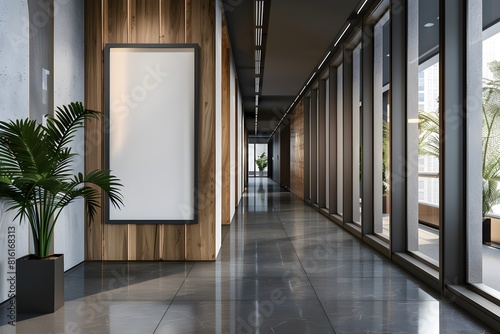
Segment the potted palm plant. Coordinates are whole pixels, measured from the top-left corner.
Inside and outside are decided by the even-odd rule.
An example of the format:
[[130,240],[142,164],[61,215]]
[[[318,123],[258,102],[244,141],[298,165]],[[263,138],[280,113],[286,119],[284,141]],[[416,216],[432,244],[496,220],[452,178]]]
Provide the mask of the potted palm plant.
[[[500,141],[497,139],[500,138],[500,62],[494,61],[487,65],[493,74],[494,79],[483,79],[482,110],[482,191],[483,236],[483,243],[487,244],[491,244],[491,218],[487,217],[493,206],[500,203],[500,189],[498,189],[498,182],[500,179]],[[419,140],[419,155],[430,155],[439,158],[439,116],[438,112],[425,112],[421,111],[419,114],[419,131],[420,135]]]
[[52,313],[64,304],[63,255],[49,254],[53,236],[54,228],[63,209],[78,198],[84,198],[89,222],[94,218],[101,197],[99,189],[103,190],[108,196],[112,204],[119,207],[123,204],[120,190],[120,181],[107,170],[98,170],[85,174],[72,172],[72,162],[76,155],[68,145],[73,141],[76,131],[84,126],[85,120],[96,118],[100,113],[84,108],[81,103],[73,103],[56,109],[55,116],[47,116],[46,125],[38,124],[35,120],[25,119],[0,122],[0,198],[6,201],[8,210],[14,211],[21,222],[27,220],[30,226],[34,249],[34,254],[18,259],[16,263],[16,297],[17,311],[23,313]]
[[258,156],[258,157],[255,161],[259,170],[260,174],[261,177],[264,170],[268,165],[267,157],[265,152],[262,153],[262,154]]

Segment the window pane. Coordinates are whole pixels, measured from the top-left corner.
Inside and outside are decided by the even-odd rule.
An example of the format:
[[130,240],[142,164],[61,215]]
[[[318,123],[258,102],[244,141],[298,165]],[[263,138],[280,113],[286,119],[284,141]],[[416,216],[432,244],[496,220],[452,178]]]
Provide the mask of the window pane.
[[343,79],[343,68],[341,64],[337,70],[337,160],[337,213],[342,216],[343,208]]
[[352,182],[353,188],[353,222],[361,225],[361,197],[362,181],[361,183],[362,171],[361,167],[362,161],[361,149],[362,137],[362,127],[361,88],[361,45],[358,45],[353,52],[353,76],[352,80],[353,88],[352,99],[353,97],[352,106],[353,135],[352,139],[353,151],[353,178]]
[[482,282],[500,293],[500,275],[497,270],[500,259],[500,189],[499,185],[500,175],[500,74],[500,23],[496,23],[500,18],[500,2],[492,0],[483,0],[483,26],[489,27],[483,31],[483,48],[482,71],[483,86],[482,107],[482,170],[477,172],[482,172],[482,209],[483,217],[477,217],[482,220],[483,236],[482,244],[473,246],[481,247],[482,257]]
[[409,166],[408,177],[408,250],[432,266],[439,267],[439,158],[440,154],[439,149],[439,60],[439,1],[419,1],[410,3],[409,12],[409,57],[418,61],[411,70],[415,75],[410,76],[414,82],[408,83],[412,90],[408,92],[414,104],[409,107],[408,118],[408,138],[407,142]]
[[391,136],[389,98],[389,92],[390,88],[389,79],[390,51],[390,16],[388,11],[377,23],[374,28],[374,41],[375,45],[374,52],[374,177],[374,224],[373,229],[375,234],[389,241],[390,231],[390,142]]

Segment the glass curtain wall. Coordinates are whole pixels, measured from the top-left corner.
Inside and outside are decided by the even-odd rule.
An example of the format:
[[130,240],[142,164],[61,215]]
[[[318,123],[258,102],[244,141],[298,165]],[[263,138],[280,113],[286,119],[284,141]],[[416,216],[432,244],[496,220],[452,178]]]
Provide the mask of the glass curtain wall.
[[437,268],[439,264],[439,221],[440,217],[439,200],[439,143],[440,139],[439,120],[440,116],[439,99],[439,2],[431,0],[419,0],[411,3],[417,6],[409,6],[408,17],[408,22],[415,22],[416,29],[409,29],[408,41],[409,47],[408,52],[409,62],[418,63],[418,76],[414,79],[419,81],[411,83],[409,87],[417,87],[416,91],[408,91],[409,99],[414,105],[409,106],[408,111],[408,227],[408,250],[428,264]]
[[362,189],[362,126],[361,85],[361,44],[358,44],[354,49],[352,54],[353,68],[353,74],[352,83],[353,87],[352,96],[352,121],[353,133],[352,137],[353,157],[353,208],[353,222],[360,225],[361,223],[361,209],[362,201],[361,197]]
[[336,105],[337,113],[337,168],[337,211],[338,215],[342,216],[343,206],[343,159],[340,157],[343,157],[343,79],[343,66],[342,64],[337,67],[337,107]]
[[481,141],[482,145],[481,156],[481,169],[482,187],[482,217],[476,217],[482,221],[482,244],[473,245],[474,249],[482,253],[482,283],[486,286],[486,290],[500,298],[500,275],[498,271],[498,263],[500,263],[500,189],[499,185],[500,177],[500,22],[500,2],[496,0],[483,0],[483,14],[482,71],[482,126]]
[[390,80],[390,14],[388,10],[377,23],[374,27],[374,173],[375,177],[374,182],[374,233],[388,241],[390,234],[390,200],[391,196],[390,177],[390,153],[391,129],[389,100]]

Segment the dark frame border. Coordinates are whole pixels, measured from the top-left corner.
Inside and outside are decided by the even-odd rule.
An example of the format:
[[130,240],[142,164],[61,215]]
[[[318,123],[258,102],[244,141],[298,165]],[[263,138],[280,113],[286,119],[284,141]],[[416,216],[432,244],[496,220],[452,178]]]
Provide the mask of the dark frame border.
[[198,224],[198,178],[199,164],[198,159],[199,143],[199,117],[200,101],[199,97],[200,93],[199,84],[199,45],[194,43],[178,44],[155,44],[133,43],[129,44],[119,43],[110,43],[105,45],[104,52],[104,61],[105,81],[104,86],[105,112],[106,118],[104,128],[106,132],[105,155],[105,164],[107,169],[109,169],[110,140],[109,136],[110,116],[110,103],[109,99],[110,87],[110,53],[111,49],[123,48],[158,49],[192,49],[194,54],[194,97],[195,101],[194,106],[194,182],[193,196],[194,210],[192,220],[110,220],[109,200],[106,195],[104,208],[105,212],[105,224],[135,224],[139,225],[144,224]]

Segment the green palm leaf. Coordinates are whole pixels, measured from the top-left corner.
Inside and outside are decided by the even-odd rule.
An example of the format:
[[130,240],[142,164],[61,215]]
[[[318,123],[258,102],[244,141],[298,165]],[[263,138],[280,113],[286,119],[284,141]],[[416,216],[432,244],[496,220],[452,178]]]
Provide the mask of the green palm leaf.
[[46,126],[41,125],[30,119],[0,122],[0,198],[6,199],[8,210],[16,211],[16,218],[28,220],[31,228],[36,254],[40,256],[47,256],[52,238],[54,227],[63,209],[77,198],[84,198],[91,223],[101,202],[101,189],[106,193],[114,206],[120,207],[124,204],[120,191],[121,185],[120,180],[106,171],[94,171],[84,175],[80,173],[73,175],[72,164],[76,154],[72,152],[70,145],[79,129],[83,127],[86,120],[98,117],[98,112],[85,109],[81,103],[71,103],[70,105],[57,108],[55,116],[48,116]]

